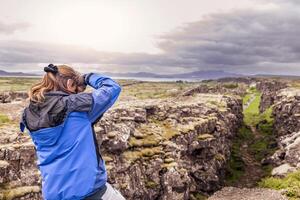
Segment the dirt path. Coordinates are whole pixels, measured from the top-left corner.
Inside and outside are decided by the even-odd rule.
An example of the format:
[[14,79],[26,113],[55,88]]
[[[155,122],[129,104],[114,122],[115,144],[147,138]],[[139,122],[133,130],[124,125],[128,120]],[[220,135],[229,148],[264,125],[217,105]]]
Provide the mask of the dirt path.
[[244,166],[244,174],[240,177],[238,181],[231,186],[242,188],[246,187],[247,188],[252,188],[257,186],[257,183],[264,175],[265,174],[263,170],[260,162],[255,159],[255,156],[249,147],[252,144],[256,141],[262,138],[262,135],[257,131],[255,127],[251,127],[253,137],[251,140],[247,140],[242,143],[240,147],[240,151],[241,157],[245,165]]

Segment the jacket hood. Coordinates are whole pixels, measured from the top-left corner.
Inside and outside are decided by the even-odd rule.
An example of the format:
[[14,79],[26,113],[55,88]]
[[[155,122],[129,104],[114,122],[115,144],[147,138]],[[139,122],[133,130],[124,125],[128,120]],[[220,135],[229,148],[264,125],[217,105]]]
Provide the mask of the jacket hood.
[[23,115],[23,120],[25,123],[29,131],[35,131],[40,129],[43,128],[53,127],[58,125],[62,123],[64,120],[66,116],[67,112],[67,99],[63,97],[69,96],[69,94],[61,91],[51,91],[44,94],[45,98],[44,102],[38,103],[30,101],[30,102],[29,106],[25,108]]

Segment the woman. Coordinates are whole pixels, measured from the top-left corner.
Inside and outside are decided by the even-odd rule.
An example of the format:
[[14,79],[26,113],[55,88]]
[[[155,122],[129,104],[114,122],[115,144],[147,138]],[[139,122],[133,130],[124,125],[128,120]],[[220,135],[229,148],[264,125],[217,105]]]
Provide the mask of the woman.
[[[107,174],[104,161],[99,153],[97,141],[93,130],[93,126],[114,103],[117,99],[121,91],[120,86],[109,77],[93,73],[89,73],[82,76],[69,66],[63,65],[56,66],[51,64],[43,69],[46,73],[40,82],[32,86],[29,92],[30,101],[29,106],[24,109],[20,126],[22,133],[27,128],[34,144],[38,160],[37,163],[42,176],[42,193],[45,200],[71,200],[84,199],[89,200],[93,199],[98,200],[124,200],[123,196],[107,182]],[[89,85],[95,89],[90,93],[83,93],[87,85]]]

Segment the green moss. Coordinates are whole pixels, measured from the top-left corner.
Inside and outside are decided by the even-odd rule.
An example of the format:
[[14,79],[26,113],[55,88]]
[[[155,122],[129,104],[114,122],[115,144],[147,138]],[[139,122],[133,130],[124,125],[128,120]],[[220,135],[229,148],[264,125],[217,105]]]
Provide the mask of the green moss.
[[252,139],[253,139],[253,135],[249,127],[244,125],[238,130],[237,136],[233,140],[233,141],[230,158],[227,167],[226,182],[230,185],[237,182],[241,176],[245,173],[245,164],[242,158],[242,155],[240,149],[243,143]]
[[259,107],[261,99],[261,94],[260,92],[256,92],[255,94],[255,98],[254,99],[250,104],[243,112],[244,116],[244,120],[245,124],[251,126],[251,125],[255,125],[259,122],[260,118]]
[[174,159],[172,158],[166,158],[165,160],[164,158],[164,163],[170,163],[174,162]]
[[0,125],[6,123],[10,122],[10,120],[7,115],[1,114],[0,115]]
[[276,149],[276,145],[271,145],[276,143],[276,138],[274,134],[273,133],[273,120],[268,121],[266,118],[265,120],[263,120],[257,125],[257,129],[261,136],[259,140],[254,140],[254,141],[250,146],[250,151],[255,155],[255,159],[260,162],[263,158],[270,156],[275,153]]
[[167,123],[163,123],[162,126],[163,130],[163,134],[162,137],[167,140],[169,140],[174,137],[181,134],[180,133],[176,128],[175,128],[169,124]]
[[222,154],[218,153],[213,157],[217,160],[220,161],[225,161],[225,158]]
[[253,93],[257,92],[257,88],[255,87],[251,87],[250,86],[249,91]]
[[299,171],[288,174],[285,178],[276,178],[272,177],[264,178],[259,184],[260,187],[269,188],[277,190],[279,190],[283,189],[287,191],[286,194],[291,200],[298,199],[300,198],[300,169]]
[[159,185],[159,184],[153,181],[149,180],[147,180],[146,182],[145,180],[145,185],[147,188],[154,189],[158,187]]
[[249,103],[250,98],[251,100],[252,94],[246,94],[243,98],[243,105],[245,105],[248,101]]
[[238,141],[234,141],[231,152],[231,155],[229,161],[227,165],[226,181],[228,184],[232,184],[238,181],[241,176],[245,173],[245,164],[242,158],[239,147],[240,147],[240,142]]
[[16,198],[21,197],[29,193],[36,193],[40,192],[40,187],[38,186],[22,186],[24,187],[13,188],[5,190],[0,192],[0,195],[1,199],[7,200],[11,200]]
[[163,153],[161,147],[155,147],[151,148],[144,148],[140,150],[132,151],[125,151],[122,155],[124,156],[125,160],[129,162],[129,163],[133,162],[138,159],[147,157],[151,157],[155,155],[157,155]]
[[253,139],[253,136],[252,132],[249,127],[248,127],[244,125],[240,128],[239,128],[237,137],[238,137],[239,140],[244,141],[245,141]]
[[129,144],[130,147],[148,147],[157,146],[161,140],[159,139],[161,138],[155,135],[148,135],[144,137],[145,138],[138,139],[134,137],[130,137]]
[[266,155],[264,154],[267,154],[267,150],[268,144],[266,140],[259,140],[254,143],[250,145],[250,149],[253,153],[254,156],[257,161],[261,161]]
[[161,165],[162,168],[166,168],[169,169],[175,167],[179,166],[178,165],[178,163],[174,162],[170,162],[172,163],[165,163]]
[[238,86],[238,83],[227,83],[222,85],[224,86],[222,87],[229,89],[234,89],[238,88],[239,84]]
[[105,161],[106,162],[112,162],[113,160],[114,159],[108,156],[103,156],[103,158]]
[[199,192],[195,193],[193,193],[190,195],[190,199],[193,200],[206,200],[207,198],[208,197]]
[[202,134],[198,136],[198,140],[203,140],[212,139],[216,138],[212,135],[210,134]]

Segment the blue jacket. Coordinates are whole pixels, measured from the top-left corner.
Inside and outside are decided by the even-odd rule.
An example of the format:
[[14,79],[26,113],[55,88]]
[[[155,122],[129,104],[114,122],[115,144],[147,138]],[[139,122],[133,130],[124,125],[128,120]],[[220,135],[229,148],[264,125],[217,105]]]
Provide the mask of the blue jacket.
[[104,161],[99,152],[96,137],[93,128],[93,124],[99,120],[105,111],[111,107],[117,99],[121,91],[121,87],[114,81],[110,78],[99,74],[90,73],[86,80],[89,85],[95,89],[92,93],[86,93],[70,94],[60,91],[52,91],[45,94],[45,103],[34,104],[32,101],[29,106],[24,109],[22,120],[20,124],[21,131],[27,128],[34,144],[38,160],[37,162],[42,178],[42,193],[45,200],[72,200],[83,199],[92,194],[98,189],[105,185],[107,181],[107,174]]

